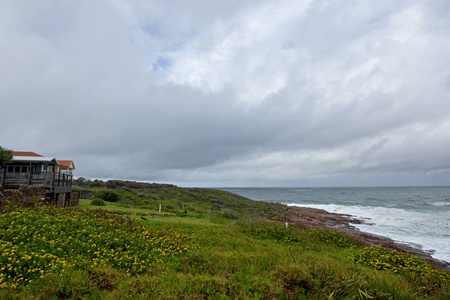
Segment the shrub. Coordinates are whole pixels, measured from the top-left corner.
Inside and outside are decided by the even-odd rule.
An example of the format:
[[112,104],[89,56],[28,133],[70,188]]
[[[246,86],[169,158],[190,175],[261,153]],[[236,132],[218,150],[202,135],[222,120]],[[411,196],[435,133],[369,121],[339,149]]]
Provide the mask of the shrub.
[[115,192],[109,190],[105,190],[99,192],[94,195],[95,198],[99,198],[106,201],[111,202],[115,202],[119,201],[120,198],[118,194]]
[[177,206],[181,209],[183,209],[184,206],[181,200],[176,200],[175,203],[176,207]]
[[98,206],[104,206],[106,205],[105,201],[104,201],[101,199],[95,199],[91,201],[91,205]]
[[92,187],[105,187],[105,183],[101,180],[96,179],[89,184],[91,188]]
[[223,217],[228,219],[235,220],[239,219],[239,216],[235,214],[232,210],[230,210],[226,209],[222,211],[222,215]]

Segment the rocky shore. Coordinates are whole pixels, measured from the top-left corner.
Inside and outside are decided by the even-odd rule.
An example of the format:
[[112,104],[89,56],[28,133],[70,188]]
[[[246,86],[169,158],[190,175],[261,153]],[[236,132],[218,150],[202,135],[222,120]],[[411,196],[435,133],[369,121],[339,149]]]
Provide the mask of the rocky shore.
[[332,213],[319,209],[303,207],[288,206],[283,204],[278,205],[282,205],[286,212],[286,216],[273,218],[280,221],[292,223],[304,228],[311,228],[328,229],[340,232],[357,240],[368,246],[375,247],[381,247],[412,254],[419,257],[433,265],[450,273],[450,263],[432,258],[431,254],[429,252],[404,244],[396,242],[389,238],[362,232],[351,224],[361,224],[362,220],[353,219],[352,216],[343,214]]

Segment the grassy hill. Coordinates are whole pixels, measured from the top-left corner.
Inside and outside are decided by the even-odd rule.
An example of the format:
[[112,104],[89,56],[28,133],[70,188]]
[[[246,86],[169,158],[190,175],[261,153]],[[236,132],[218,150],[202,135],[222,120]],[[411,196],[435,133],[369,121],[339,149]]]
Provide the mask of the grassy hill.
[[91,199],[81,199],[79,208],[71,209],[44,207],[33,209],[22,209],[0,216],[0,299],[404,299],[450,299],[450,276],[445,272],[434,269],[416,257],[389,250],[368,248],[344,235],[326,230],[298,228],[268,219],[286,212],[279,205],[254,201],[226,192],[207,189],[182,188],[166,185],[128,187],[119,183],[110,187],[95,187],[97,199],[102,197],[116,202],[104,202],[104,206],[94,206]]

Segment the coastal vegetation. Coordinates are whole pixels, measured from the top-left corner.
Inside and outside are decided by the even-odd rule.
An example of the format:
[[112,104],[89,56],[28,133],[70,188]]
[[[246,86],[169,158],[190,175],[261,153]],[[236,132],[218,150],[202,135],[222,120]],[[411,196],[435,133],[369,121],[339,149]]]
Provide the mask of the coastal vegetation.
[[79,208],[61,208],[42,206],[9,210],[0,216],[0,299],[450,299],[450,275],[429,265],[415,256],[381,248],[370,248],[343,234],[328,230],[302,228],[272,220],[286,212],[280,204],[253,201],[227,192],[207,189],[184,188],[168,185],[134,185],[119,181],[107,184],[97,180],[96,186],[89,187],[94,194],[92,199],[81,199]]
[[7,165],[8,164],[12,161],[13,157],[12,150],[8,149],[4,147],[0,146],[0,170],[3,165]]

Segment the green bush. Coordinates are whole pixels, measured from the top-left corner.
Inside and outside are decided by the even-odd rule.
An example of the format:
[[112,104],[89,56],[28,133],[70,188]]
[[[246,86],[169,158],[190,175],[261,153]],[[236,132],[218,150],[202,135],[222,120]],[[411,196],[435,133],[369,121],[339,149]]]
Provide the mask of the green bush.
[[89,184],[91,188],[92,187],[105,187],[105,183],[101,180],[96,179]]
[[104,206],[106,205],[105,201],[104,201],[101,199],[95,199],[91,201],[91,205],[98,206]]
[[118,194],[115,192],[109,190],[105,190],[99,192],[94,195],[95,198],[99,198],[106,201],[111,202],[116,202],[120,200],[119,194]]

